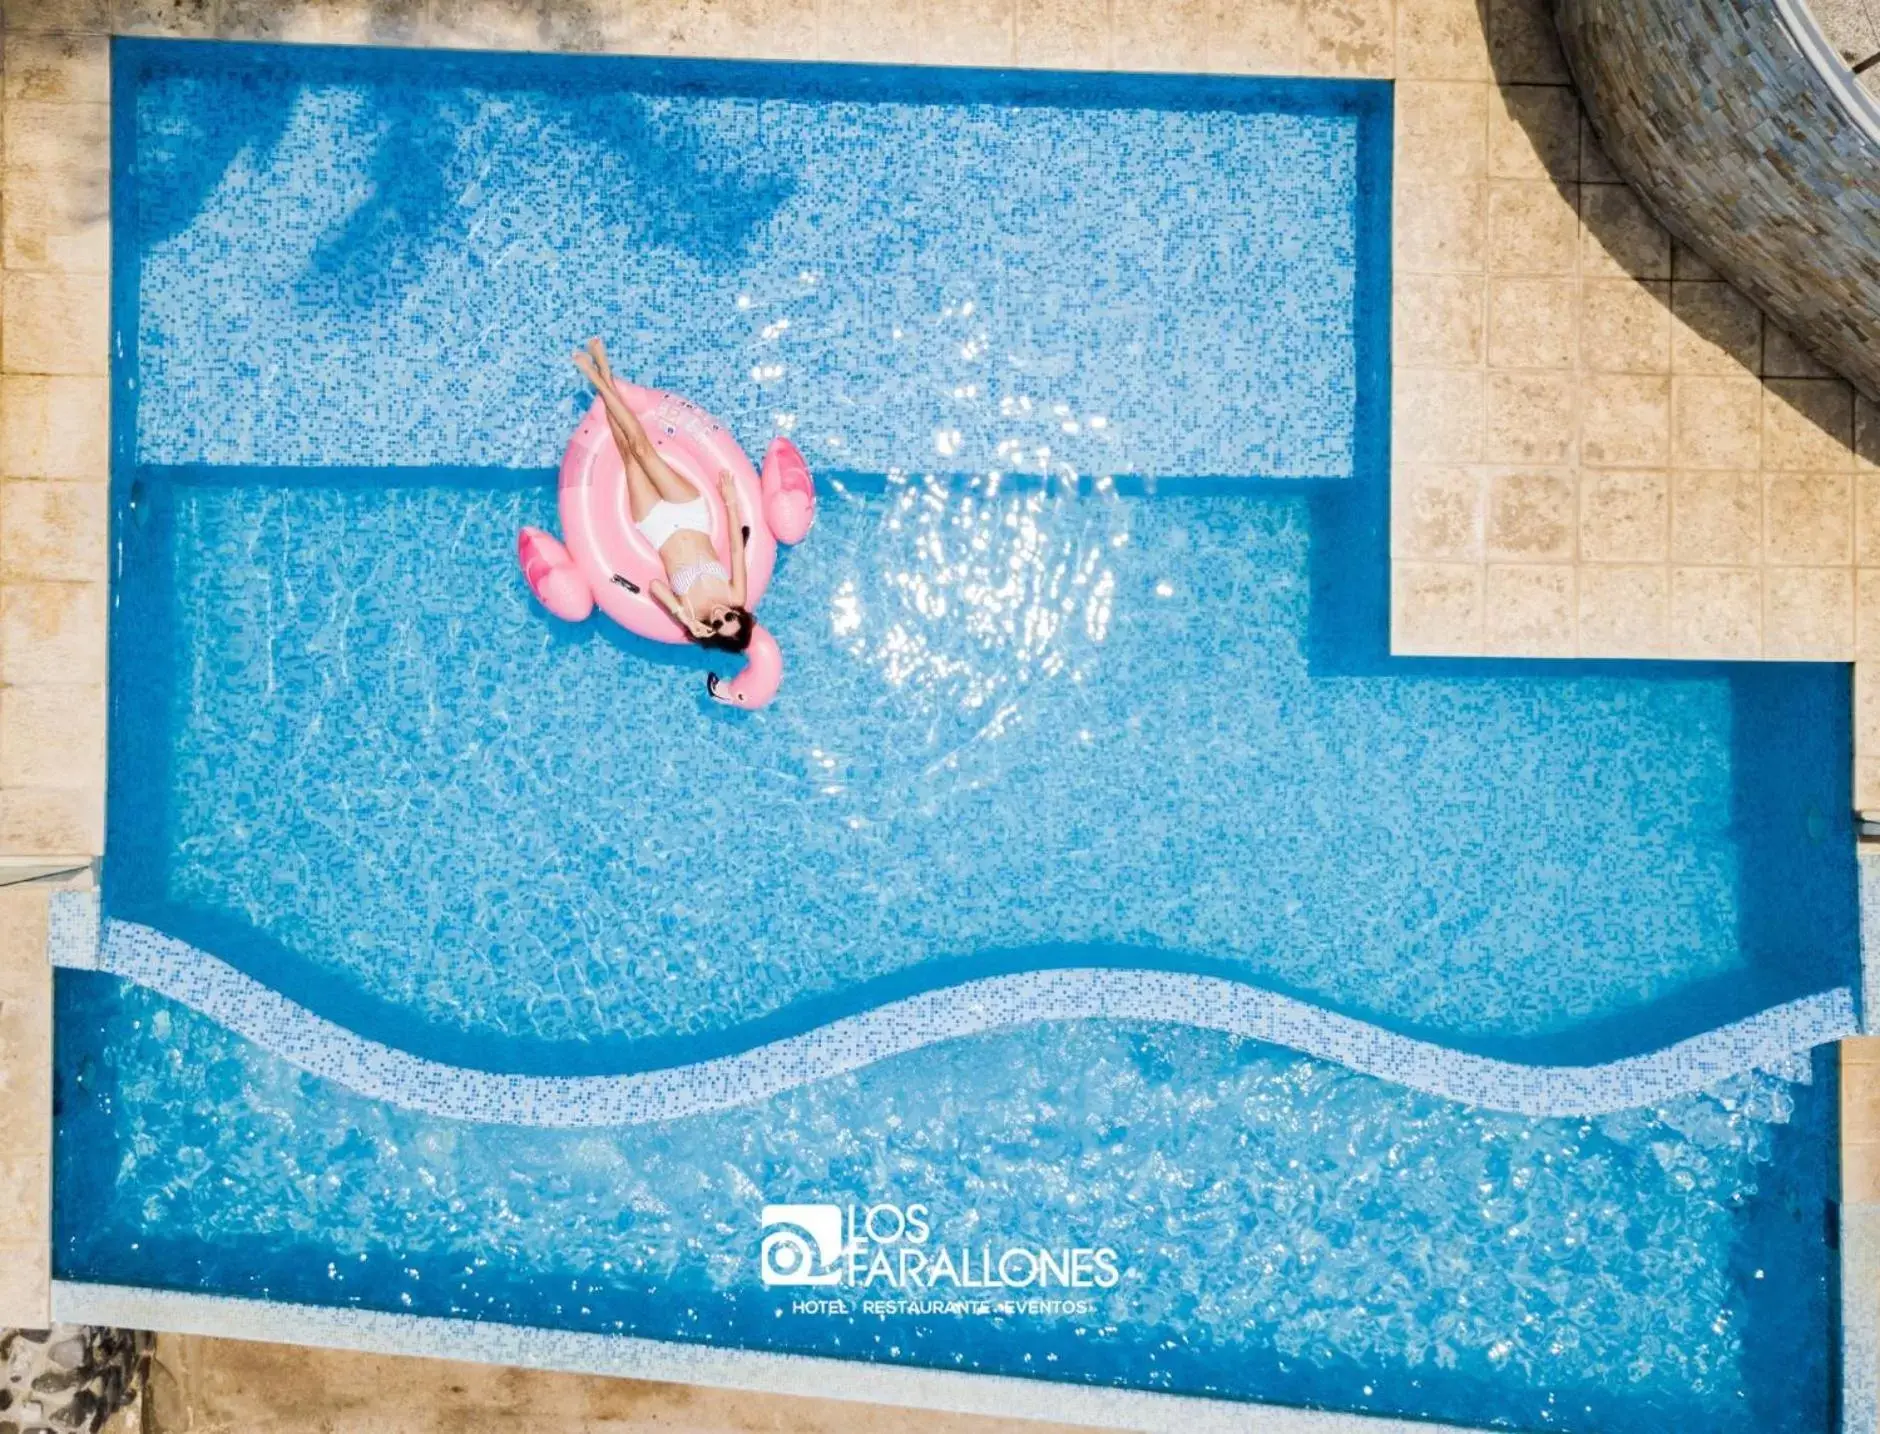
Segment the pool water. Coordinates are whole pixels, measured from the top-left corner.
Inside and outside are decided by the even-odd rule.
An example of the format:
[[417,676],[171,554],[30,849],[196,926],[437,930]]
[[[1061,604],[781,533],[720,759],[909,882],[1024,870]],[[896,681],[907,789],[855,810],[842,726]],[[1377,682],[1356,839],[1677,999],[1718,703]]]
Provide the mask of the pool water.
[[[1753,1075],[1656,1108],[1583,1120],[1535,1120],[1460,1106],[1269,1046],[1171,1027],[1083,1021],[939,1045],[734,1112],[621,1131],[567,1132],[456,1123],[411,1114],[306,1076],[184,1008],[98,975],[61,972],[58,1017],[62,1095],[57,1210],[61,1273],[73,1277],[627,1334],[1537,1429],[1828,1431],[1832,1321],[1825,1274],[1823,1193],[1833,1178],[1835,1111],[1832,1048],[1817,1055],[1813,1086]],[[753,1268],[761,1204],[832,1199],[929,1203],[938,1237],[951,1245],[1113,1246],[1125,1277],[1080,1316],[793,1315],[793,1290],[762,1288]]]
[[[1458,1051],[1569,1066],[1638,1055],[1849,980],[1855,951],[1847,673],[1830,667],[1404,661],[1387,657],[1388,86],[382,54],[119,41],[115,52],[116,530],[106,916],[176,937],[358,1035],[458,1067],[558,1075],[644,1070],[726,1052],[985,974],[1090,965],[1220,976]],[[61,1275],[1532,1427],[1822,1430],[1828,1419],[1833,1080],[1751,1073],[1638,1112],[1537,1120],[1459,1105],[1259,1042],[1143,1021],[1032,1024],[934,1045],[720,1114],[577,1133],[449,1121],[357,1095],[127,981],[60,973],[59,1263]],[[599,330],[623,370],[707,403],[752,451],[790,431],[820,476],[818,528],[783,564],[763,610],[789,665],[777,705],[750,715],[705,702],[702,659],[542,614],[513,567],[517,527],[554,524],[552,466],[583,398],[565,354]],[[762,1205],[831,1199],[927,1201],[942,1236],[1115,1246],[1124,1277],[1077,1316],[792,1316],[754,1264]]]

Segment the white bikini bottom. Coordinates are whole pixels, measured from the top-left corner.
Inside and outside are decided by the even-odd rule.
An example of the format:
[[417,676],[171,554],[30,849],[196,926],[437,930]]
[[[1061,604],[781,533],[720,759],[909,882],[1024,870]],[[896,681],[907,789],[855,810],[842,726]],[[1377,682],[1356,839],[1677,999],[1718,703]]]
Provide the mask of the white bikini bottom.
[[659,501],[636,525],[657,552],[675,533],[690,531],[710,536],[709,513],[706,500],[701,496],[685,503]]

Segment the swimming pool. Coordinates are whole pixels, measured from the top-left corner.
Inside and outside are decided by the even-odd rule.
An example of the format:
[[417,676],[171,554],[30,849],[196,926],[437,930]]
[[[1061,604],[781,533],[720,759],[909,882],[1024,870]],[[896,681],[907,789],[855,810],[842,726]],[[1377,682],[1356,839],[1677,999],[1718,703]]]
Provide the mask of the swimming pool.
[[[1826,1428],[1833,1080],[1809,1048],[1848,1029],[1855,942],[1844,669],[1389,659],[1385,603],[1389,88],[1373,85],[425,56],[119,42],[115,63],[116,581],[103,971],[60,974],[58,1257],[61,1276],[1526,1427]],[[535,610],[512,565],[515,529],[551,518],[551,470],[579,399],[565,352],[597,328],[629,369],[706,402],[753,448],[790,430],[824,483],[818,531],[786,561],[764,611],[791,664],[776,708],[730,715],[703,702],[700,662]],[[1079,1288],[1076,1311],[801,1311],[757,1270],[765,1206],[922,1204],[939,1248],[1110,1249],[1118,1280]]]

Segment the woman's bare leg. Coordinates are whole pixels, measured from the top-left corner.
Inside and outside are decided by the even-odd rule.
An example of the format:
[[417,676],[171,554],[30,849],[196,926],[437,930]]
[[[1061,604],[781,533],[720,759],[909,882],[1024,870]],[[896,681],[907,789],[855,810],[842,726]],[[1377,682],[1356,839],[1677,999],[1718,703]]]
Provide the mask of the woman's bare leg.
[[641,444],[634,439],[638,428],[628,429],[618,420],[609,399],[617,397],[611,382],[611,375],[605,375],[587,354],[577,350],[574,356],[574,364],[588,378],[602,398],[610,433],[621,461],[628,487],[630,515],[635,523],[643,521],[664,497],[648,476],[637,455]]
[[628,436],[610,417],[609,428],[622,464],[628,487],[630,515],[636,524],[644,520],[662,500],[660,492],[648,477],[635,455]]
[[623,454],[630,452],[636,458],[662,500],[686,504],[700,496],[698,489],[669,466],[658,452],[636,417],[619,394],[601,341],[597,338],[589,341],[586,354],[576,353],[575,363],[594,385],[603,402],[618,445],[624,442]]

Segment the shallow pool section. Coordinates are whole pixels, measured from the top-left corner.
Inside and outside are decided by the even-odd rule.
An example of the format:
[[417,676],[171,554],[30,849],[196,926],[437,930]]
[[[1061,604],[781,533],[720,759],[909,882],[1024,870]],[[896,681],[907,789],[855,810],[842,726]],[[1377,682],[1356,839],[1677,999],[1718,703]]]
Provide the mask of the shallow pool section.
[[[1388,85],[424,55],[118,41],[114,60],[115,575],[104,970],[59,974],[58,1274],[97,1281],[1539,1429],[1824,1431],[1830,1418],[1832,1063],[1806,1049],[1851,1024],[1856,944],[1848,673],[1842,667],[1441,662],[1388,657]],[[789,664],[778,704],[750,715],[705,702],[705,662],[535,608],[513,563],[517,527],[553,523],[553,463],[581,399],[566,352],[599,330],[626,371],[706,402],[751,450],[793,432],[822,483],[817,530],[785,559],[763,611]],[[1115,1277],[1054,1306],[852,1308],[764,1252],[847,1206],[923,1207],[924,1251],[1107,1249]],[[457,1088],[641,1078],[683,1096],[705,1067],[887,1026],[917,1007],[926,1023],[719,1100],[575,1120],[456,1107],[360,1071],[413,1068]],[[1208,1028],[1197,993],[1223,991],[1294,1024]],[[1069,1021],[996,992],[1120,989]]]

